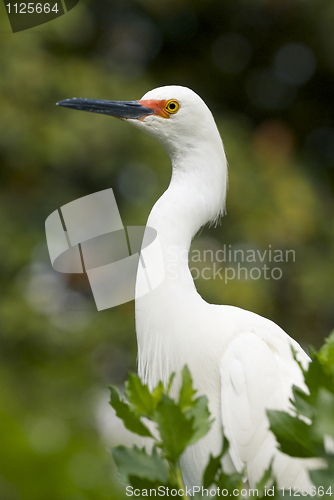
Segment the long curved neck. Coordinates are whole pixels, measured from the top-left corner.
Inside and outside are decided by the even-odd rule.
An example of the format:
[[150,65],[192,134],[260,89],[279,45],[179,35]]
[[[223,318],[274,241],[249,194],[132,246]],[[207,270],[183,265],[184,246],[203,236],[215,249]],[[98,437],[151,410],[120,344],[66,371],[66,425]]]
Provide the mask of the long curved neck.
[[[215,221],[224,210],[226,193],[227,175],[227,166],[224,151],[220,140],[218,147],[214,147],[209,151],[197,150],[190,152],[186,158],[177,158],[173,160],[173,170],[171,182],[167,190],[155,204],[148,218],[147,225],[157,231],[163,254],[167,280],[172,278],[177,281],[182,277],[183,282],[193,282],[188,267],[188,255],[192,239],[202,226],[211,221]],[[177,271],[179,275],[177,279],[175,275]]]
[[[161,282],[148,293],[139,295],[141,277],[138,272],[136,291],[136,329],[138,345],[138,370],[142,379],[152,387],[160,380],[168,381],[169,374],[177,368],[171,365],[172,360],[162,354],[165,352],[164,343],[168,341],[168,336],[178,335],[184,326],[181,320],[187,321],[189,311],[184,310],[187,305],[195,304],[196,309],[199,299],[188,265],[188,255],[192,239],[201,227],[209,221],[214,221],[224,209],[227,179],[227,166],[223,147],[219,136],[219,140],[210,141],[209,149],[199,146],[188,153],[186,158],[180,156],[172,159],[173,172],[171,181],[167,190],[155,204],[147,221],[147,226],[154,228],[157,232],[160,249],[156,246],[152,251],[148,248],[144,258],[146,269],[157,270],[157,275],[164,276]],[[161,251],[164,267],[161,274]],[[166,324],[168,328],[161,328]]]

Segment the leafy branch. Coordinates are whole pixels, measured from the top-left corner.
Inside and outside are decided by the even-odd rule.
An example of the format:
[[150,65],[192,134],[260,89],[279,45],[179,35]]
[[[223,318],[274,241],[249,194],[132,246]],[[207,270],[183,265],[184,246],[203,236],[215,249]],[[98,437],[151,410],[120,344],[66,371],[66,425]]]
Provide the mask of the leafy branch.
[[[184,367],[182,374],[182,383],[177,400],[172,399],[170,391],[174,378],[172,374],[166,389],[161,382],[151,391],[140,379],[137,375],[130,373],[125,388],[125,400],[121,399],[116,389],[111,387],[111,405],[127,429],[143,437],[151,439],[152,447],[150,452],[143,448],[118,446],[112,450],[113,457],[122,479],[134,489],[143,490],[155,490],[158,497],[159,488],[164,488],[164,495],[169,496],[168,491],[177,490],[178,496],[187,499],[187,489],[183,483],[180,458],[188,446],[192,445],[207,434],[212,425],[206,396],[197,397],[188,368]],[[334,471],[334,331],[318,354],[313,349],[311,355],[312,361],[307,370],[303,370],[308,393],[294,386],[292,403],[295,411],[294,415],[281,411],[267,410],[271,430],[275,435],[282,452],[292,457],[321,458],[323,466],[309,473],[314,485],[314,495],[332,494]],[[215,457],[211,455],[207,466],[203,474],[202,483],[204,490],[214,486],[217,492],[224,490],[231,494],[238,490],[240,499],[244,496],[243,472],[228,474],[223,470],[222,461],[230,446],[226,437],[223,442],[221,453]],[[268,497],[268,488],[272,488],[273,493],[272,498],[283,498],[282,489],[275,488],[276,483],[270,466],[256,486],[257,499]]]
[[195,443],[207,433],[212,423],[207,405],[207,399],[204,395],[196,398],[189,369],[185,367],[182,372],[182,384],[178,401],[174,401],[170,396],[170,389],[174,378],[173,374],[166,389],[161,382],[151,392],[138,376],[131,373],[126,384],[125,392],[126,400],[122,401],[116,389],[111,387],[111,399],[110,403],[115,410],[118,417],[122,419],[124,424],[127,429],[141,436],[152,438],[153,445],[151,454],[143,448],[118,446],[112,450],[113,457],[123,479],[134,488],[144,489],[142,488],[156,489],[160,486],[171,489],[183,490],[183,497],[187,498],[180,465],[180,458],[186,447]]
[[317,354],[314,349],[310,349],[311,362],[307,370],[303,370],[304,377],[308,392],[304,392],[300,387],[293,386],[293,398],[291,402],[295,411],[295,416],[281,411],[267,411],[271,429],[274,433],[279,444],[281,451],[293,457],[320,458],[319,468],[310,472],[311,480],[317,488],[322,488],[330,494],[334,493],[331,489],[334,485],[334,331]]

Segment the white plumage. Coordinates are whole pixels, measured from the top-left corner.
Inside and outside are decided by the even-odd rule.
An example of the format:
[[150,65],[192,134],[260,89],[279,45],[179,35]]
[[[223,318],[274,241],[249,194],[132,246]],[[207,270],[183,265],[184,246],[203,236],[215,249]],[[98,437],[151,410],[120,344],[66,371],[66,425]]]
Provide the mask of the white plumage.
[[246,468],[250,486],[254,487],[275,454],[273,467],[280,487],[298,486],[307,488],[311,486],[306,469],[307,461],[288,457],[277,451],[275,438],[268,428],[266,409],[288,409],[293,384],[304,387],[302,374],[292,355],[291,346],[297,351],[300,361],[307,367],[308,357],[299,345],[274,323],[251,312],[234,307],[208,304],[197,292],[184,255],[190,248],[191,241],[202,225],[215,220],[224,211],[227,180],[227,166],[222,142],[211,112],[200,98],[190,90],[182,87],[170,86],[151,91],[143,97],[143,101],[176,99],[180,104],[179,111],[166,120],[152,114],[141,121],[136,120],[134,124],[159,141],[171,158],[173,170],[169,187],[152,209],[146,225],[157,230],[163,250],[166,275],[164,282],[149,294],[136,300],[136,324],[138,347],[139,374],[151,388],[161,380],[166,382],[173,371],[179,372],[186,363],[192,374],[195,386],[200,393],[208,396],[210,412],[216,420],[210,433],[185,453],[181,460],[186,484],[198,485],[210,452],[218,455],[221,445],[221,424],[230,442],[230,462],[225,464],[230,470]]
[[[293,384],[305,389],[301,369],[292,357],[291,345],[305,368],[310,360],[301,347],[274,323],[251,312],[230,306],[208,304],[197,292],[184,254],[188,254],[192,238],[205,223],[215,222],[224,211],[227,185],[227,165],[223,145],[212,114],[200,97],[186,87],[168,86],[149,91],[140,101],[119,103],[114,101],[99,101],[83,99],[74,99],[60,102],[64,106],[116,116],[125,119],[159,141],[170,157],[172,164],[172,177],[168,189],[154,205],[147,222],[148,226],[156,229],[161,244],[166,274],[164,281],[148,294],[136,299],[136,322],[139,374],[151,389],[161,380],[166,383],[172,372],[180,373],[185,364],[189,366],[196,390],[208,397],[210,411],[215,420],[210,432],[181,457],[185,483],[189,485],[199,485],[210,453],[219,454],[222,442],[222,428],[230,443],[229,455],[225,460],[225,466],[229,471],[245,469],[250,486],[254,487],[274,456],[273,469],[280,487],[310,488],[311,484],[307,470],[312,461],[288,457],[277,450],[275,437],[270,431],[265,409],[290,410]],[[145,257],[145,266],[158,266],[158,256],[153,252]]]

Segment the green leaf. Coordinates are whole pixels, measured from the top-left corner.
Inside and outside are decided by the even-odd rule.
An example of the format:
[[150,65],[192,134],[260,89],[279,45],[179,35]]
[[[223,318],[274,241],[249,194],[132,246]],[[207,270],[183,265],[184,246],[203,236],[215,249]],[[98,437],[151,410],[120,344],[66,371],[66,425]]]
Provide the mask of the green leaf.
[[[173,488],[171,483],[164,484],[162,485],[161,482],[148,479],[143,479],[136,476],[129,476],[128,481],[133,488],[133,489],[137,489],[141,490],[143,494],[138,498],[144,498],[148,496],[152,498],[161,496],[161,491],[159,495],[159,489],[158,491],[159,486],[164,486],[164,487],[169,486],[169,488]],[[147,495],[142,491],[146,489],[147,491]],[[137,496],[133,494],[134,497]],[[155,490],[154,492],[151,490]]]
[[310,400],[310,396],[306,393],[300,388],[296,386],[293,386],[292,391],[293,389],[293,398],[291,401],[296,409],[298,415],[299,414],[305,416],[309,418],[312,418],[314,414],[314,410]]
[[165,450],[167,458],[175,463],[176,463],[193,436],[194,432],[193,424],[192,420],[187,419],[186,417],[179,407],[170,397],[163,393],[161,400],[157,407],[156,411],[154,415],[154,419],[158,426],[163,446]]
[[123,420],[125,427],[132,432],[137,434],[141,436],[149,437],[153,437],[151,433],[147,427],[142,423],[139,416],[130,409],[129,405],[122,401],[120,399],[118,392],[115,387],[110,386],[111,396],[110,403],[116,412],[117,417]]
[[[216,482],[217,485],[221,490],[226,489],[228,490],[230,494],[229,496],[232,496],[232,492],[236,489],[238,489],[240,493],[244,485],[243,481],[244,475],[243,473],[238,473],[226,474],[226,473],[222,471],[219,476],[218,480]],[[233,496],[234,498],[238,498],[238,496]]]
[[217,475],[221,473],[222,469],[221,461],[223,457],[228,450],[229,446],[229,442],[225,436],[223,440],[223,445],[221,453],[216,457],[210,454],[209,462],[204,472],[203,477],[203,488],[207,488],[214,483]]
[[151,484],[157,482],[164,485],[169,483],[169,471],[167,463],[159,456],[155,448],[153,448],[151,456],[143,449],[141,449],[136,446],[129,448],[123,446],[119,446],[112,449],[112,454],[115,462],[122,476],[130,482],[132,477],[135,483],[135,478],[139,478],[142,480],[146,480]]
[[166,394],[168,395],[170,392],[172,384],[174,380],[176,374],[174,373],[176,372],[173,372],[170,377],[167,385]]
[[323,442],[323,438],[324,434],[331,435],[334,439],[334,395],[330,392],[323,388],[320,388],[318,394],[315,410],[315,419],[317,435],[320,439],[320,442]]
[[221,472],[221,460],[222,456],[220,454],[216,457],[210,454],[210,457],[209,462],[205,469],[203,476],[203,487],[207,489],[210,485],[214,483],[216,478],[217,474]]
[[320,350],[318,354],[318,358],[321,363],[327,367],[330,372],[334,375],[334,332],[333,330],[329,337],[325,339],[325,343]]
[[329,391],[334,393],[334,384],[333,377],[326,369],[325,364],[323,366],[315,354],[313,360],[310,364],[309,368],[305,375],[305,381],[310,391],[310,400],[313,405],[315,404],[319,388],[322,387],[326,388]]
[[202,396],[193,401],[193,406],[186,411],[185,414],[188,419],[193,419],[193,423],[194,433],[189,444],[193,444],[203,437],[209,430],[212,424],[213,420],[210,420],[210,414],[208,408],[208,401],[206,396]]
[[164,389],[164,387],[161,381],[160,381],[156,387],[154,389],[152,393],[155,400],[156,402],[157,400],[157,404],[160,402],[162,393],[163,393]]
[[185,366],[182,371],[182,386],[180,392],[179,401],[179,405],[181,409],[184,409],[192,405],[193,397],[196,392],[194,389],[190,372],[187,366]]
[[313,457],[317,456],[317,448],[311,437],[311,427],[297,417],[293,417],[287,413],[281,411],[267,410],[267,414],[270,422],[270,428],[275,435],[282,451],[287,454],[294,457]]
[[160,383],[152,394],[149,390],[148,386],[142,383],[138,375],[129,372],[128,380],[126,383],[125,394],[129,401],[136,411],[142,415],[148,416],[152,416],[161,398],[163,387],[161,383]]

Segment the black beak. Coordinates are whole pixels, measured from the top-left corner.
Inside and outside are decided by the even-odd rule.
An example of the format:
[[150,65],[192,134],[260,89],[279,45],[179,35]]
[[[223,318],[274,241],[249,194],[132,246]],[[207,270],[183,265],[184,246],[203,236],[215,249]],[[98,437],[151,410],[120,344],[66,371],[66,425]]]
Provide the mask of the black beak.
[[108,115],[121,118],[139,119],[151,114],[154,114],[154,110],[143,106],[137,101],[116,101],[100,100],[80,98],[73,98],[60,101],[56,104],[61,106],[75,109]]

